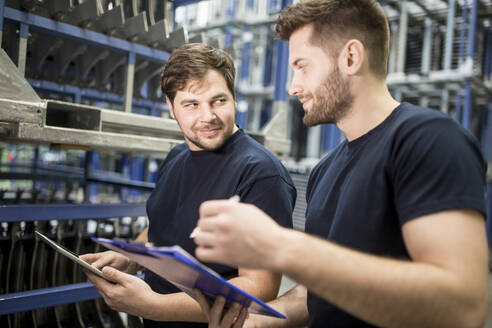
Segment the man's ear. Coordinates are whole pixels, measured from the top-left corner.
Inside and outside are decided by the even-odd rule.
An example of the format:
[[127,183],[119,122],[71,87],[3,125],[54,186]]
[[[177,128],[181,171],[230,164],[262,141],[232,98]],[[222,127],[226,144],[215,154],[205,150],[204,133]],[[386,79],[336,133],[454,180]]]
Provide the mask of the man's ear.
[[169,98],[166,95],[165,99],[167,104],[169,108],[171,118],[175,119],[173,106]]
[[356,75],[361,71],[366,60],[367,53],[363,43],[356,39],[351,39],[346,43],[344,47],[340,53],[339,60],[340,70],[347,75]]

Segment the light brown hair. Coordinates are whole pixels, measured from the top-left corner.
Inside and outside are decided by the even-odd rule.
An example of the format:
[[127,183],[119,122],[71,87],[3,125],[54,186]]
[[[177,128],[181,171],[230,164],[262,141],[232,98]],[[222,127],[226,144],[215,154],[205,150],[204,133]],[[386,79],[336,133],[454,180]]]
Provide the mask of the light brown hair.
[[209,69],[213,69],[219,72],[224,78],[228,88],[235,100],[234,84],[235,76],[235,69],[233,59],[228,53],[223,50],[214,48],[208,45],[200,43],[188,43],[174,50],[165,66],[161,81],[162,92],[169,98],[172,104],[178,90],[183,90],[189,82],[194,80],[199,81],[203,79]]
[[280,15],[277,21],[276,30],[282,40],[288,41],[293,32],[306,25],[313,24],[314,31],[311,37],[311,43],[325,48],[330,55],[337,57],[345,43],[351,39],[356,39],[362,42],[367,51],[369,64],[371,70],[376,77],[386,78],[389,53],[389,25],[385,13],[375,0],[306,0],[293,5],[289,5]]

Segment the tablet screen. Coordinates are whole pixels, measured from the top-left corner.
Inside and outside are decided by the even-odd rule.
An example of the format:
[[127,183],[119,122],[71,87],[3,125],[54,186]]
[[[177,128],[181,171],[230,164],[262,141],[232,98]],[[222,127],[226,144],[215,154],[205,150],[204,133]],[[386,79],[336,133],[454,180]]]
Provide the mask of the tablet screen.
[[76,263],[89,270],[95,274],[109,281],[103,274],[100,270],[92,266],[88,263],[79,258],[76,254],[67,249],[55,242],[50,239],[41,233],[37,231],[35,231],[36,236],[48,244],[58,252]]

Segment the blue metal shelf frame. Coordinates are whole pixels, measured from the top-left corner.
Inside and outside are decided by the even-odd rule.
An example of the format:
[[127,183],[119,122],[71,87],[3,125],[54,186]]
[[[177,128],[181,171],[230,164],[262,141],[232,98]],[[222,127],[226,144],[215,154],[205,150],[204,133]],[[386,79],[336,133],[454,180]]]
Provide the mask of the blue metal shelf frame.
[[102,298],[90,281],[84,283],[80,283],[36,290],[9,294],[0,295],[0,315],[2,315],[26,311],[53,306],[88,300],[99,298]]
[[[84,204],[70,205],[66,204],[56,205],[18,205],[0,206],[0,222],[35,221],[50,220],[55,219],[59,220],[80,219],[98,219],[129,216],[146,216],[146,208],[145,203],[133,203],[131,204]],[[101,297],[93,285],[89,282],[66,285],[34,290],[0,295],[0,315],[37,309],[52,306],[94,299]]]
[[[109,92],[104,92],[93,89],[81,88],[76,86],[59,84],[54,82],[34,79],[27,79],[30,84],[34,89],[39,90],[55,92],[61,94],[65,94],[74,97],[74,101],[77,97],[81,100],[74,102],[79,103],[84,99],[88,99],[98,101],[103,101],[115,104],[119,104],[123,105],[124,100],[124,96]],[[168,107],[162,102],[157,102],[145,99],[133,98],[132,102],[134,106],[147,108],[154,114],[166,111],[167,112],[169,111]]]
[[[81,168],[66,167],[56,168],[49,167],[44,165],[38,164],[36,171],[26,171],[32,167],[28,165],[10,165],[0,164],[0,167],[10,167],[11,171],[7,172],[0,172],[0,180],[31,180],[50,181],[54,180],[67,181],[77,181],[81,182],[110,184],[116,186],[137,189],[144,191],[150,191],[154,189],[156,183],[131,179],[122,174],[98,170],[91,168],[89,169],[87,174],[85,174],[85,170]],[[20,172],[12,171],[13,168],[18,168],[22,169]]]
[[53,204],[31,205],[0,205],[0,222],[40,221],[51,220],[55,219],[60,220],[85,219],[96,218],[100,219],[127,216],[141,216],[146,215],[146,203],[123,203],[121,204]]

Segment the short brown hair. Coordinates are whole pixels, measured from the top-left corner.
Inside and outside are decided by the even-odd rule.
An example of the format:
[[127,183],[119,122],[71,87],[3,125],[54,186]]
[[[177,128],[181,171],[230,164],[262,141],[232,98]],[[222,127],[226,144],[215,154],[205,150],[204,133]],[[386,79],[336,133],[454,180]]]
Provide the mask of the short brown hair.
[[224,78],[228,88],[235,100],[234,84],[235,76],[235,69],[233,59],[228,53],[223,50],[214,48],[208,45],[200,43],[188,43],[174,50],[165,66],[161,81],[162,92],[169,98],[172,104],[177,92],[184,89],[189,81],[194,80],[201,81],[209,69],[213,69],[219,72]]
[[351,39],[358,39],[368,51],[368,57],[370,69],[376,76],[384,78],[387,73],[387,67],[389,52],[389,24],[384,12],[376,0],[306,0],[293,5],[289,5],[280,15],[277,21],[276,30],[282,40],[288,41],[293,32],[306,25],[313,24],[314,30],[311,40],[313,44],[324,46],[331,43],[333,47],[328,53],[337,57],[344,44]]

